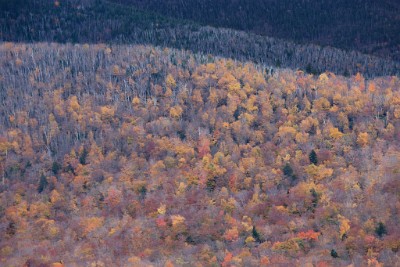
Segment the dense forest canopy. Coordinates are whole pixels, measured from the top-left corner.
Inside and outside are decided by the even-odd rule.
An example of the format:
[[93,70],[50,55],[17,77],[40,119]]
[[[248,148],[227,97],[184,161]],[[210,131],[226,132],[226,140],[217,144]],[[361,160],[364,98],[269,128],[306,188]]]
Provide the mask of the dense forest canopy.
[[399,262],[400,232],[398,228],[400,207],[400,79],[394,76],[366,79],[361,73],[347,78],[330,72],[314,75],[287,69],[277,69],[273,74],[265,70],[267,66],[178,50],[150,46],[34,44],[1,43],[0,48],[0,215],[0,264],[4,266],[60,266],[61,259],[66,266],[309,266],[347,266],[351,264],[366,266],[394,266]]
[[0,0],[0,266],[49,267],[80,266],[239,266],[376,266],[397,266],[400,261],[400,72],[399,2],[386,0],[319,0],[219,0],[112,0]]

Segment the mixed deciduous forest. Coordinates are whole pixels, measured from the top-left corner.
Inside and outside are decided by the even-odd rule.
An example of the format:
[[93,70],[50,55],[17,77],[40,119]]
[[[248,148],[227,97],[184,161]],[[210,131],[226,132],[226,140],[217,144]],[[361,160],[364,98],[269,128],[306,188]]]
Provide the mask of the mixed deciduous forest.
[[49,267],[80,266],[223,266],[304,266],[391,267],[400,266],[400,38],[400,6],[396,1],[326,0],[223,0],[219,1],[179,0],[0,0],[0,266]]
[[8,43],[0,43],[0,266],[60,266],[62,260],[66,266],[347,266],[396,266],[399,262],[400,237],[399,224],[400,200],[400,79],[395,76],[368,78],[359,73],[346,77],[329,72],[310,74],[300,70],[275,69],[272,73],[267,65],[148,45],[63,44],[49,43]]

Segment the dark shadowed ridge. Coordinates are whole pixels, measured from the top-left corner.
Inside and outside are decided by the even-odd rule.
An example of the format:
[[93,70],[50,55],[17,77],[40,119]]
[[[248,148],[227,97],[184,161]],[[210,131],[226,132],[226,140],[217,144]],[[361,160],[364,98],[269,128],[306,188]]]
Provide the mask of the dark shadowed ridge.
[[145,44],[191,50],[197,52],[233,58],[239,60],[249,60],[271,66],[305,70],[307,73],[317,74],[328,71],[343,75],[350,75],[359,72],[368,77],[390,75],[398,75],[400,68],[400,63],[395,61],[367,55],[358,52],[341,50],[336,48],[294,43],[246,32],[223,28],[204,27],[187,21],[164,17],[155,13],[141,11],[127,6],[112,3],[103,0],[67,1],[56,5],[54,1],[33,0],[28,2],[20,1],[10,3],[5,1],[1,2],[2,9],[0,20],[0,40],[6,41],[23,42],[96,43]]
[[312,43],[325,46],[332,46],[347,50],[356,50],[368,54],[400,60],[400,16],[400,2],[391,0],[306,0],[221,0],[217,1],[209,0],[110,0],[116,2],[131,5],[142,10],[155,12],[176,18],[193,20],[203,25],[211,25],[215,27],[226,27],[272,37],[279,38],[305,44]]

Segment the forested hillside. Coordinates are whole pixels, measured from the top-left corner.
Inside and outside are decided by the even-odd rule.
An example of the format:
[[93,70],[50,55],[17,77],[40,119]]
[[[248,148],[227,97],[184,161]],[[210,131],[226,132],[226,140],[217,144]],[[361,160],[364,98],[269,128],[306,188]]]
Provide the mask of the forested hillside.
[[66,266],[347,266],[395,266],[399,263],[400,233],[398,226],[400,213],[400,79],[394,76],[367,79],[361,74],[344,77],[328,72],[317,75],[280,68],[271,73],[264,65],[238,61],[173,49],[136,45],[47,44],[1,43],[0,48],[0,228],[0,266],[46,266],[62,260]]
[[332,46],[348,50],[357,50],[369,54],[400,60],[400,8],[400,2],[391,0],[306,0],[220,0],[216,1],[206,0],[111,0],[119,3],[128,4],[143,10],[155,12],[177,18],[189,19],[205,25],[232,28],[306,44],[312,43],[327,46]]
[[306,44],[301,45],[252,33],[222,28],[203,27],[193,23],[138,10],[127,6],[114,4],[104,0],[68,1],[33,0],[18,2],[3,1],[1,3],[0,20],[0,41],[29,42],[94,43],[135,44],[151,44],[157,46],[164,46],[232,58],[243,61],[249,60],[275,67],[288,67],[294,69],[300,69],[313,74],[319,74],[326,71],[348,76],[359,72],[368,77],[387,75],[398,75],[400,71],[400,62],[367,55],[356,52],[347,52],[335,48]]

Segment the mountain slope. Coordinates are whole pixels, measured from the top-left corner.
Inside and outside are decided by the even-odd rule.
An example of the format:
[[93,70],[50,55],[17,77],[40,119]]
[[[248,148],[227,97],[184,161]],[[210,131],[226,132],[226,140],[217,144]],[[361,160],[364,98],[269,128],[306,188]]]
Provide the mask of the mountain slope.
[[264,66],[185,51],[148,46],[31,44],[0,43],[0,197],[0,266],[48,266],[61,260],[68,266],[162,266],[169,265],[206,266],[213,265],[260,266],[267,265],[290,266],[312,263],[322,266],[367,266],[370,262],[395,267],[400,247],[399,215],[400,119],[400,80],[394,76],[367,80],[360,74],[347,78],[329,73],[313,76],[300,71],[278,69],[271,75],[265,73]]

